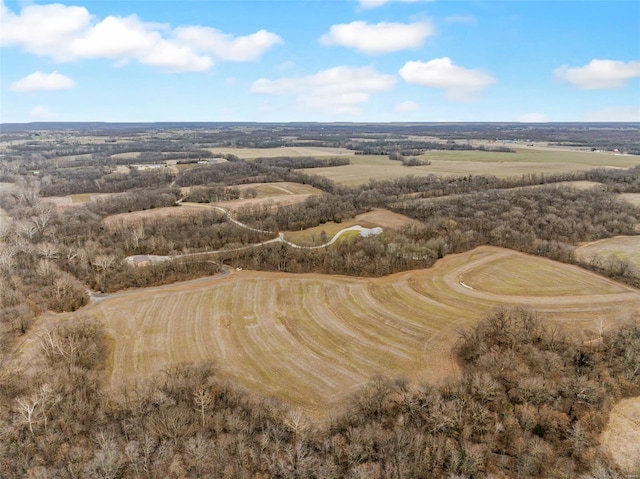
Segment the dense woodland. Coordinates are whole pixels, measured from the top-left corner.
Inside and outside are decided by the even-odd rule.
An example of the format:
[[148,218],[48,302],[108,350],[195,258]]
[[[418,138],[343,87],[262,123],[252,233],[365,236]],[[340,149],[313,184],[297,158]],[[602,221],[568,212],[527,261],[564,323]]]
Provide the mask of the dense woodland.
[[[232,155],[211,154],[212,147],[274,145],[291,130],[280,131],[259,128],[236,131],[154,133],[150,139],[147,130],[109,133],[104,143],[80,144],[68,133],[51,141],[38,138],[14,145],[0,161],[0,180],[15,184],[0,195],[0,206],[13,220],[0,227],[0,470],[7,478],[100,477],[339,477],[360,478],[461,477],[617,477],[611,461],[594,447],[615,399],[640,394],[640,330],[637,324],[625,325],[585,345],[580,338],[568,338],[543,326],[530,311],[499,311],[462,336],[456,352],[465,374],[442,387],[409,385],[405,380],[378,380],[352,400],[352,409],[323,426],[312,425],[299,413],[239,390],[217,377],[214,365],[181,365],[134,389],[117,393],[107,391],[104,380],[108,349],[101,326],[90,320],[63,324],[44,335],[34,370],[13,370],[11,358],[16,344],[43,312],[74,311],[88,303],[91,294],[170,283],[215,274],[229,266],[275,271],[336,273],[357,276],[378,276],[432,265],[439,257],[489,244],[576,264],[576,243],[638,232],[640,208],[617,198],[619,192],[640,192],[640,168],[602,169],[559,175],[529,175],[504,179],[489,176],[411,177],[350,187],[299,170],[349,164],[347,159],[280,158],[243,161]],[[419,224],[368,238],[353,237],[322,249],[302,250],[274,240],[278,233],[342,222],[380,206],[416,219]],[[233,216],[255,230],[242,228],[214,209],[133,220],[121,214],[161,208],[182,208],[182,201],[205,203],[256,197],[255,189],[238,185],[280,181],[312,185],[323,192],[295,205],[245,206]],[[621,259],[593,257],[580,265],[640,288],[640,271]],[[407,161],[397,136],[412,135],[412,126],[382,137],[376,126],[359,132],[358,137],[379,148],[391,147],[394,159]],[[338,126],[316,131],[300,127],[298,139],[307,145],[344,146],[349,138]],[[185,160],[179,169],[115,171],[125,161],[111,154],[140,151],[129,163]],[[54,207],[48,197],[106,192],[99,200],[64,208]],[[143,268],[134,268],[123,259],[142,253],[176,258]],[[599,187],[586,191],[556,184],[574,180],[598,181]],[[566,130],[565,141],[605,141]],[[223,156],[227,161],[202,165],[191,160]],[[499,130],[501,137],[516,130]]]

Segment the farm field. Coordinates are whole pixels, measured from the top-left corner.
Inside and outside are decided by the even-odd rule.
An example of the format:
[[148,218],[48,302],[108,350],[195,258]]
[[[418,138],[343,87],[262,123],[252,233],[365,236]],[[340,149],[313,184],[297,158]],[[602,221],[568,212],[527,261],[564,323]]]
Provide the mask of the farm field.
[[628,261],[640,269],[640,236],[617,236],[619,237],[610,238],[586,244],[576,249],[576,253],[580,258],[585,260],[594,255],[606,258],[612,255],[624,260]]
[[261,198],[286,195],[317,194],[322,194],[322,191],[310,185],[290,182],[275,182],[273,183],[254,183],[239,185],[237,187],[240,191],[253,190],[257,194],[256,198]]
[[183,203],[178,206],[173,206],[123,213],[111,215],[103,219],[104,223],[108,228],[123,225],[133,224],[146,219],[156,219],[160,220],[164,218],[176,216],[184,216],[201,211],[201,209],[198,204]]
[[[236,211],[244,207],[277,206],[275,205],[282,206],[291,205],[304,202],[306,200],[317,192],[312,194],[297,194],[273,196],[242,199],[211,203],[211,205],[217,205],[225,208],[232,212]],[[200,204],[200,206],[207,206],[207,204]]]
[[619,196],[623,199],[635,205],[640,206],[640,193],[623,193]]
[[85,203],[95,201],[98,199],[120,194],[124,193],[84,193],[82,194],[77,194],[65,196],[52,197],[45,197],[43,201],[53,203],[57,207],[65,207],[81,205]]
[[[572,266],[495,247],[481,247],[469,252],[445,257],[432,268],[401,273],[382,278],[359,278],[314,274],[301,275],[245,271],[156,288],[119,293],[68,316],[93,316],[105,324],[113,345],[111,384],[115,387],[146,377],[174,362],[214,360],[221,373],[249,389],[299,407],[316,418],[327,417],[351,393],[377,375],[404,377],[419,381],[436,382],[458,371],[451,352],[460,328],[471,325],[494,307],[523,305],[535,309],[544,320],[561,321],[565,328],[595,335],[598,323],[604,315],[612,323],[631,318],[640,308],[640,292]],[[504,269],[520,287],[494,286],[490,271]],[[565,283],[563,291],[551,290],[549,284]],[[38,335],[36,327],[31,337]]]
[[422,223],[407,216],[381,208],[374,208],[370,211],[356,216],[357,221],[372,223],[373,225],[391,229],[397,229],[412,225],[421,225]]
[[516,148],[516,153],[499,153],[476,151],[430,151],[419,158],[431,160],[431,166],[404,167],[400,162],[389,160],[385,155],[359,155],[350,157],[351,164],[342,166],[302,170],[309,174],[319,174],[339,183],[354,185],[367,183],[369,179],[380,180],[389,180],[410,175],[425,176],[432,174],[441,176],[478,175],[494,175],[500,177],[508,177],[531,173],[542,173],[549,174],[576,171],[582,171],[598,167],[633,167],[640,161],[638,156],[558,150],[542,150],[527,148]]
[[345,148],[319,147],[289,147],[267,148],[244,148],[222,147],[208,148],[212,153],[232,154],[242,159],[268,158],[279,157],[323,157],[354,156],[354,152]]
[[601,437],[601,442],[603,446],[612,456],[619,467],[624,471],[629,471],[629,473],[636,471],[640,468],[640,397],[626,398],[616,404],[611,412],[607,426]]

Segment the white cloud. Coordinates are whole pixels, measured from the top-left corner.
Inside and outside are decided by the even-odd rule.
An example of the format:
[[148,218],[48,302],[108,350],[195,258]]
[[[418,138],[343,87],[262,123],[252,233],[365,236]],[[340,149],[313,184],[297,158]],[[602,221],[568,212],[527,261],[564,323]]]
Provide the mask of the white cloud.
[[395,105],[395,111],[398,112],[410,112],[419,110],[419,106],[416,102],[412,101],[405,101]]
[[3,46],[17,46],[30,53],[50,57],[59,62],[75,61],[85,59],[110,59],[119,65],[134,61],[172,71],[205,71],[213,65],[215,59],[230,61],[247,61],[256,59],[274,45],[282,41],[276,34],[262,30],[248,36],[232,36],[209,27],[195,26],[183,26],[172,29],[170,25],[146,22],[135,15],[124,17],[108,16],[100,21],[85,8],[58,4],[25,6],[19,13],[13,13],[1,3],[0,42]]
[[30,111],[30,117],[35,120],[50,120],[55,119],[59,116],[45,107],[41,106],[37,106]]
[[627,81],[636,77],[640,77],[640,61],[632,61],[628,62],[609,60],[594,59],[590,63],[583,67],[571,68],[564,65],[554,71],[554,76],[558,79],[569,83],[581,89],[605,89],[620,88],[624,87]]
[[491,75],[481,70],[473,70],[455,65],[448,57],[444,57],[426,62],[416,61],[408,61],[399,72],[402,78],[408,83],[419,84],[429,87],[445,89],[447,99],[454,101],[470,101],[476,99],[482,91],[497,81]]
[[360,112],[360,106],[369,101],[370,94],[390,90],[396,84],[395,76],[378,73],[373,67],[354,68],[345,66],[339,66],[327,70],[321,71],[314,75],[299,77],[284,78],[273,80],[263,78],[256,81],[251,88],[251,93],[257,93],[277,95],[294,95],[300,108],[307,110],[316,110],[334,113],[354,114]]
[[640,106],[631,106],[633,107],[624,106],[622,107],[610,107],[588,112],[584,115],[584,121],[591,122],[640,122]]
[[426,38],[436,33],[434,27],[428,22],[421,22],[409,24],[384,22],[370,25],[362,21],[356,21],[348,24],[339,24],[331,26],[329,33],[322,36],[320,40],[323,45],[339,45],[356,49],[368,54],[388,53],[406,49],[417,48],[421,46]]
[[530,113],[522,115],[519,119],[519,122],[528,123],[537,123],[548,122],[549,120],[548,116],[546,114],[542,113]]
[[41,5],[29,5],[24,7],[19,14],[15,14],[2,3],[0,21],[0,40],[2,45],[20,45],[28,52],[40,55],[47,55],[59,58],[59,48],[66,50],[69,42],[81,35],[90,27],[92,17],[86,8],[59,4]]
[[55,71],[49,74],[44,73],[37,71],[13,83],[9,87],[10,90],[23,92],[40,91],[49,91],[69,89],[73,88],[77,85],[72,79]]
[[378,8],[386,4],[391,2],[414,3],[421,1],[433,1],[431,0],[359,0],[360,6],[366,9]]
[[250,35],[237,37],[223,33],[213,28],[198,26],[179,27],[174,30],[174,35],[176,39],[183,43],[191,46],[197,50],[213,54],[218,59],[239,62],[255,60],[275,45],[283,43],[282,39],[274,33],[262,30]]

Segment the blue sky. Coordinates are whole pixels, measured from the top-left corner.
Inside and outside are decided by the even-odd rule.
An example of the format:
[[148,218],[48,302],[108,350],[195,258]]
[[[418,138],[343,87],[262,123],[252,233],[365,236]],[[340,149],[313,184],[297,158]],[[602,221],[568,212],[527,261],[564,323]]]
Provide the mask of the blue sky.
[[61,1],[0,1],[0,122],[59,121],[342,121],[365,122],[410,121],[640,121],[640,1],[539,1],[303,0]]

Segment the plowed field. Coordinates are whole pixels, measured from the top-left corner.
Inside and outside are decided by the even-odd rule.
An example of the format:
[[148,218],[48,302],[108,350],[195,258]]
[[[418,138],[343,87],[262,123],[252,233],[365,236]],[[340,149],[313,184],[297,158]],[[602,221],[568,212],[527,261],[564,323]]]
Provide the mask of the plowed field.
[[375,376],[404,377],[421,381],[438,381],[458,369],[450,352],[461,328],[470,325],[497,305],[523,305],[536,309],[544,320],[562,321],[565,327],[594,333],[602,317],[614,322],[640,313],[640,292],[572,266],[493,247],[482,247],[466,253],[448,256],[429,269],[412,271],[375,279],[313,274],[302,275],[241,271],[220,279],[212,278],[114,295],[75,314],[94,316],[105,324],[114,344],[111,383],[115,386],[155,373],[173,362],[213,359],[223,373],[251,390],[280,398],[320,418],[339,406],[344,398]]

